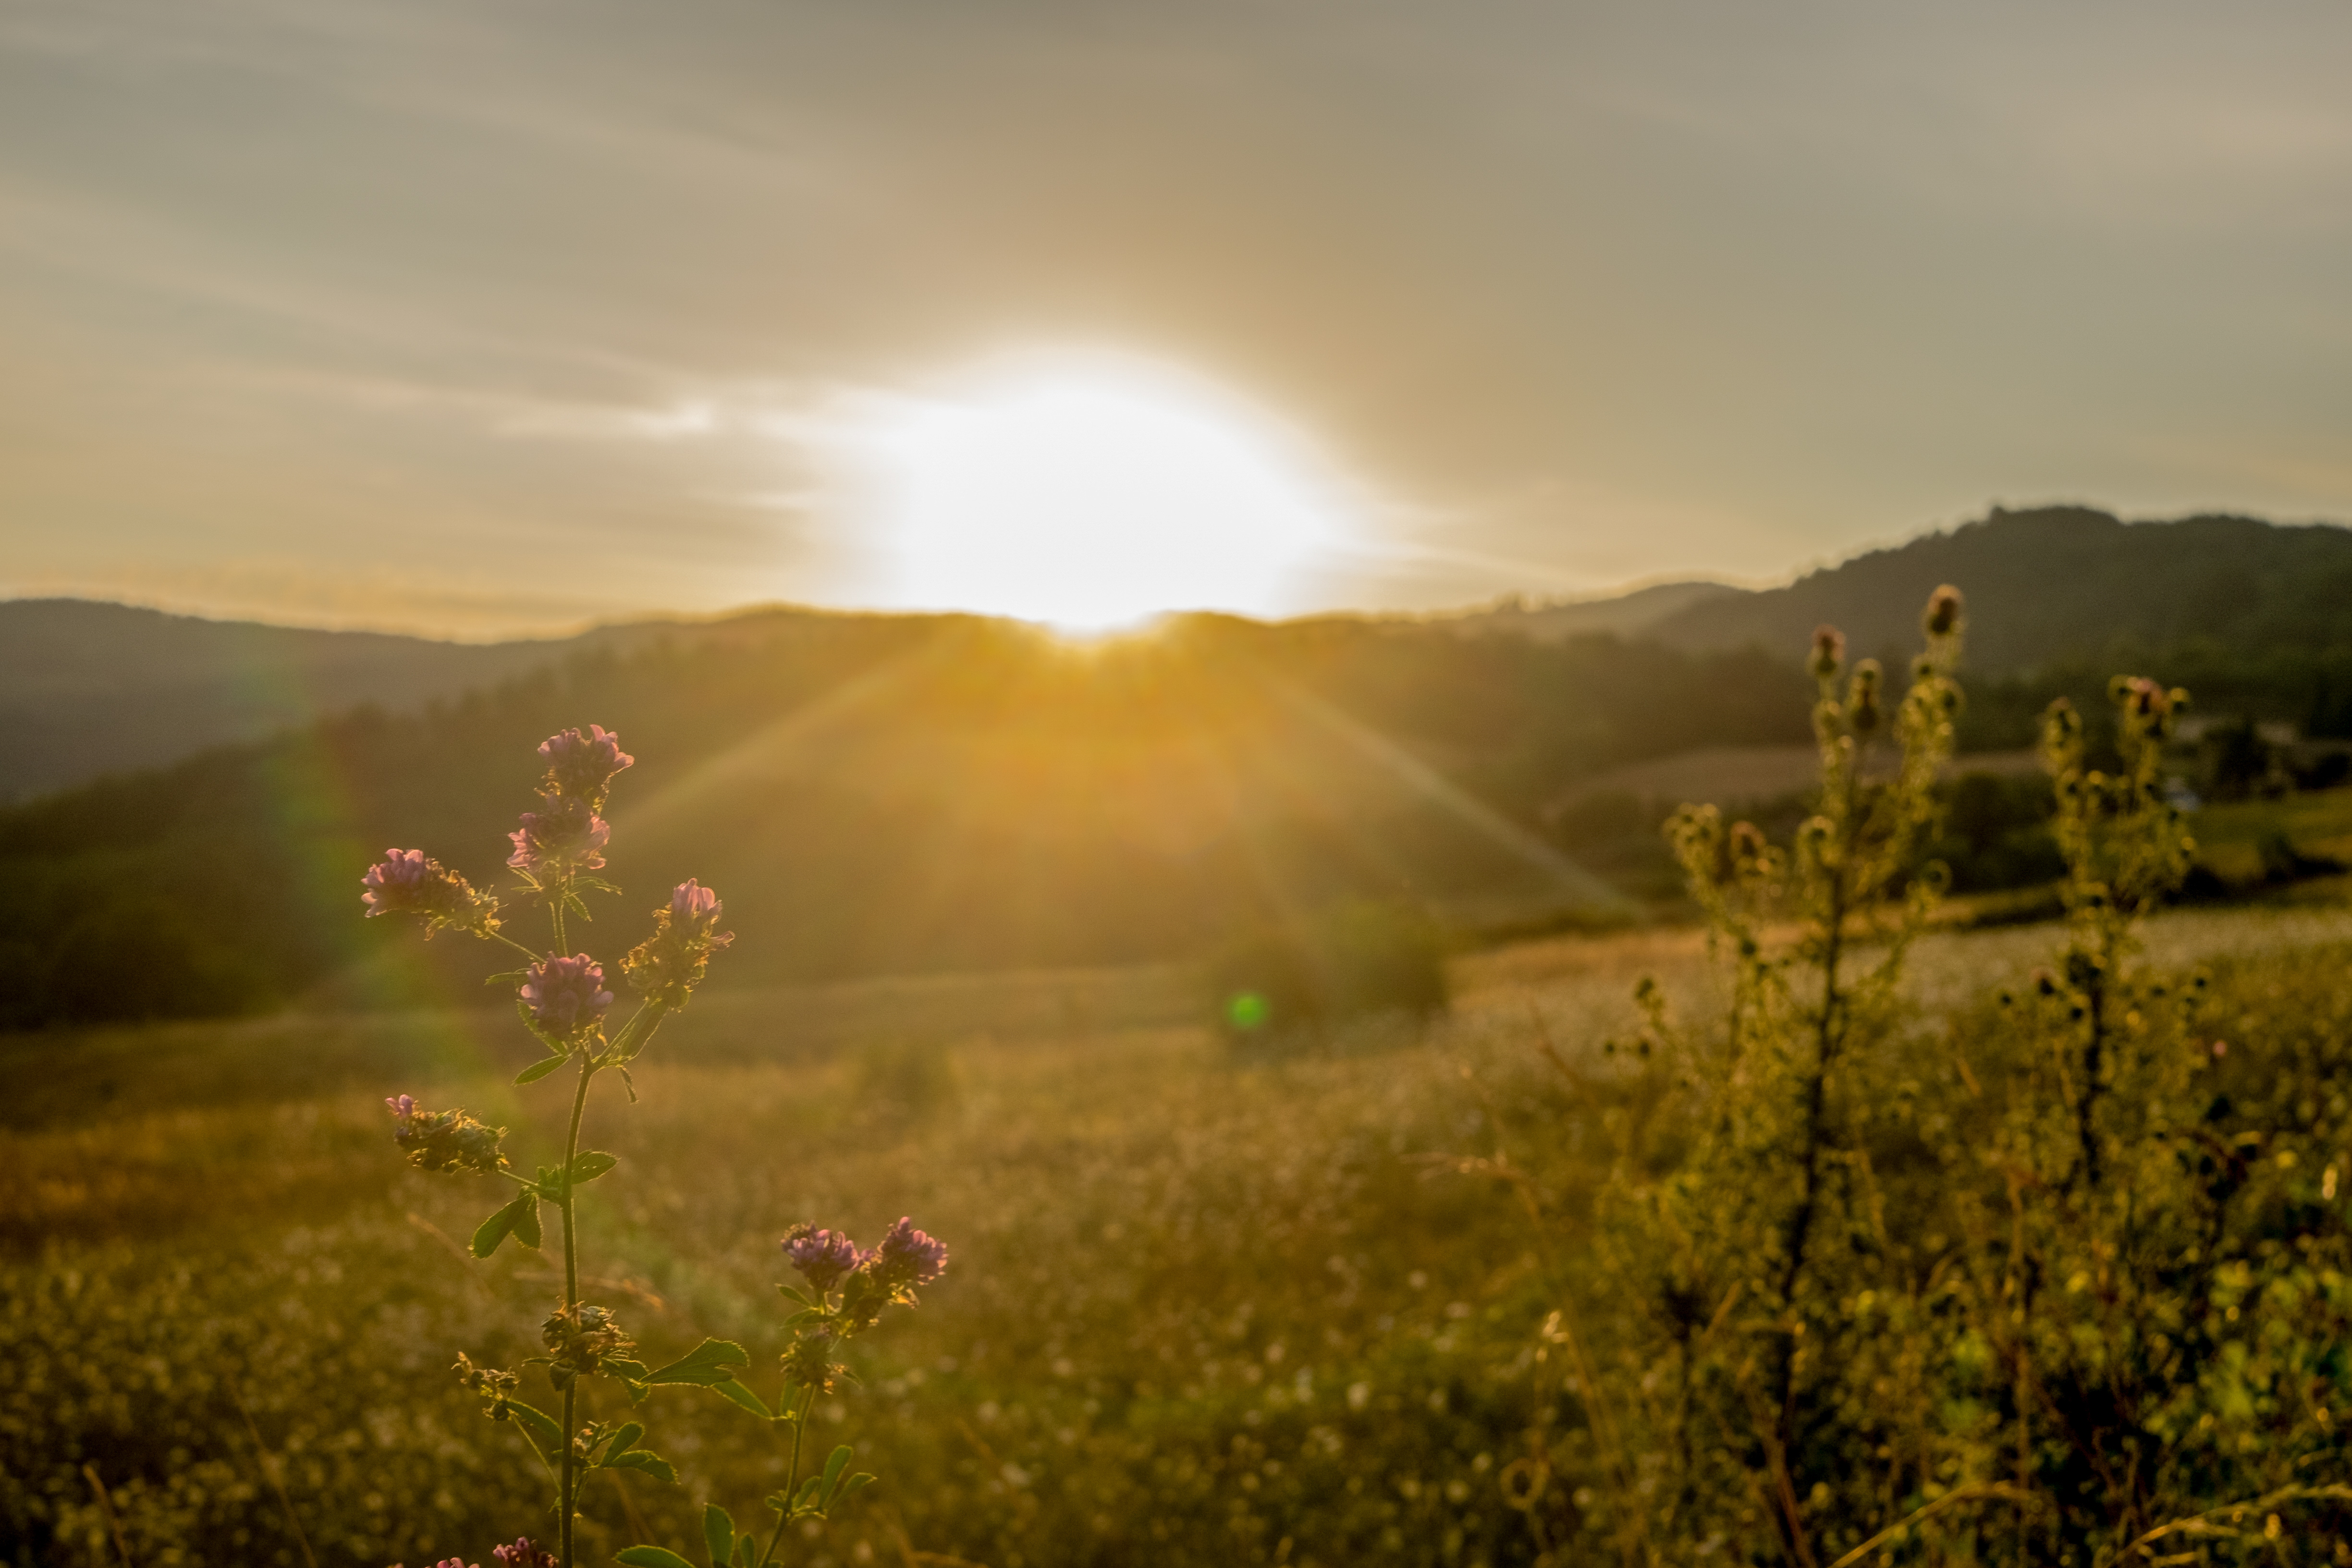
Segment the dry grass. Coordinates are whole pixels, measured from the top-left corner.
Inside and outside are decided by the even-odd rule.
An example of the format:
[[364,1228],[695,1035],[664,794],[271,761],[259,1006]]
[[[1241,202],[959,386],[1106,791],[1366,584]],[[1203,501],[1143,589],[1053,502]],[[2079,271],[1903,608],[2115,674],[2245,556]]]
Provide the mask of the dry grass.
[[[1172,1005],[1166,973],[835,992],[710,993],[645,1060],[635,1108],[608,1094],[593,1109],[587,1140],[625,1163],[584,1198],[587,1272],[656,1352],[712,1332],[742,1339],[762,1365],[778,1347],[775,1237],[803,1216],[871,1234],[903,1212],[951,1242],[955,1262],[924,1305],[860,1358],[865,1385],[825,1408],[824,1429],[861,1446],[886,1482],[833,1536],[803,1542],[801,1563],[907,1561],[901,1543],[991,1563],[1484,1562],[1526,1555],[1525,1528],[1496,1478],[1556,1410],[1528,1356],[1550,1294],[1523,1219],[1490,1187],[1433,1172],[1432,1157],[1509,1152],[1568,1192],[1603,1158],[1534,1056],[1541,1040],[1582,1061],[1633,1023],[1632,984],[1654,974],[1681,1006],[1706,1006],[1714,986],[1696,933],[1664,930],[1528,944],[1461,960],[1455,1012],[1426,1031],[1368,1025],[1325,1058],[1252,1065],[1228,1057],[1204,1030],[1145,1021]],[[551,1274],[536,1256],[469,1262],[456,1245],[495,1201],[487,1185],[423,1178],[396,1163],[377,1097],[399,1089],[513,1126],[520,1154],[545,1155],[560,1085],[510,1089],[516,1033],[483,1015],[285,1020],[13,1042],[1,1063],[19,1088],[0,1141],[0,1240],[16,1255],[0,1294],[0,1525],[31,1561],[81,1561],[109,1545],[80,1464],[99,1468],[139,1563],[299,1562],[229,1389],[240,1391],[322,1562],[427,1561],[541,1527],[530,1466],[513,1434],[478,1420],[444,1371],[456,1352],[519,1355],[549,1302]],[[781,1463],[751,1418],[715,1400],[673,1393],[651,1407],[652,1441],[745,1517]],[[2164,964],[2309,951],[2352,934],[2334,910],[2170,913],[2148,927],[2150,955]],[[2046,926],[1930,937],[1912,972],[1929,1012],[1948,1010],[2049,958],[2056,935]],[[684,1542],[702,1494],[637,1480],[589,1498],[593,1560],[634,1532],[627,1510]]]

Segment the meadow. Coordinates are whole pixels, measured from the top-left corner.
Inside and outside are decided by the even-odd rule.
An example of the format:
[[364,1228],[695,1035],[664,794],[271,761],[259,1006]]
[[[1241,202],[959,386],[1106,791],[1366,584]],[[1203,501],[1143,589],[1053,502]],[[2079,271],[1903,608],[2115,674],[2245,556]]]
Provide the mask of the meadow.
[[[853,1358],[857,1383],[825,1399],[816,1422],[883,1480],[786,1558],[813,1564],[1604,1562],[1592,1411],[1559,1325],[1612,1299],[1594,1216],[1650,1092],[1637,982],[1694,1015],[1721,1005],[1724,982],[1695,930],[1654,930],[1527,943],[1455,960],[1453,1010],[1429,1024],[1372,1019],[1290,1055],[1235,1049],[1187,1018],[1164,972],[823,990],[710,988],[634,1068],[638,1104],[592,1107],[589,1141],[621,1156],[628,1181],[582,1191],[590,1281],[656,1358],[709,1333],[740,1341],[772,1384],[784,1227],[806,1218],[870,1236],[902,1213],[951,1243],[952,1265],[916,1312]],[[465,1255],[484,1197],[390,1159],[383,1093],[463,1102],[542,1155],[559,1085],[514,1089],[510,1014],[272,1018],[17,1040],[0,1058],[13,1087],[0,1142],[0,1526],[16,1563],[424,1563],[541,1528],[541,1479],[517,1429],[487,1423],[447,1370],[456,1346],[501,1363],[528,1348],[559,1277],[542,1254]],[[2331,900],[2298,907],[2176,910],[2147,926],[2150,973],[2210,970],[2207,1014],[2230,1047],[2212,1068],[2248,1107],[2293,1078],[2281,1064],[2344,1038],[2352,1005],[2337,984],[2352,932]],[[705,1492],[745,1517],[783,1463],[752,1418],[719,1400],[667,1399],[648,1420],[694,1489],[605,1470],[584,1498],[583,1561],[635,1540],[695,1540]],[[1957,1099],[1950,1041],[1981,1026],[1990,993],[2055,960],[2063,931],[2049,924],[1926,935],[1912,954],[1902,1070]],[[2329,1561],[2315,1522],[2289,1510],[2295,1530],[2191,1543],[2213,1561]],[[2343,1164],[2341,1093],[2305,1118],[2301,1178]],[[619,1394],[599,1389],[590,1413],[618,1415]]]

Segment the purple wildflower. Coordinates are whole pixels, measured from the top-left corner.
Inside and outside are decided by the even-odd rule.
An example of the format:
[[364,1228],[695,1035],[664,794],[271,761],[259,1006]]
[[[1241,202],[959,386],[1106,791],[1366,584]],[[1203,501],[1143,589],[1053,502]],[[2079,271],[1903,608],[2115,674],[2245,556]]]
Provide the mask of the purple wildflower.
[[819,1293],[831,1289],[841,1279],[864,1266],[872,1255],[862,1250],[845,1233],[802,1225],[795,1227],[781,1243],[793,1265]]
[[614,994],[604,987],[603,968],[585,953],[566,957],[551,953],[546,960],[530,964],[520,994],[535,1024],[551,1034],[567,1037],[583,1034],[596,1026],[614,1000]]
[[539,754],[549,763],[545,782],[551,793],[583,801],[593,808],[602,806],[613,775],[633,765],[635,759],[620,750],[617,735],[593,723],[584,736],[579,729],[569,729],[551,736],[538,747]]
[[394,1097],[387,1097],[385,1103],[393,1114],[404,1122],[414,1118],[416,1112],[416,1103],[410,1095],[402,1094]]
[[384,859],[371,867],[362,879],[367,916],[406,912],[423,917],[433,930],[454,924],[485,935],[494,924],[495,900],[476,892],[461,875],[447,869],[421,851],[390,848]]
[[873,1256],[872,1269],[879,1281],[890,1287],[927,1284],[937,1279],[943,1270],[949,1255],[945,1245],[913,1226],[909,1217],[904,1216],[889,1229]]
[[673,921],[679,923],[689,923],[706,929],[714,924],[720,915],[723,906],[714,890],[703,887],[693,878],[674,889],[671,898],[670,913]]
[[690,879],[674,889],[668,908],[656,910],[655,933],[624,958],[623,969],[634,989],[647,1000],[669,1007],[683,1007],[706,973],[709,954],[731,944],[733,935],[715,930],[724,906],[714,891]]
[[519,1537],[513,1544],[493,1547],[492,1556],[506,1568],[555,1568],[556,1560],[554,1554],[540,1547],[530,1537]]
[[605,864],[602,852],[610,837],[610,829],[587,801],[573,796],[551,795],[542,797],[543,810],[520,814],[521,826],[509,835],[515,849],[507,864],[528,872],[561,877],[573,870],[595,870]]

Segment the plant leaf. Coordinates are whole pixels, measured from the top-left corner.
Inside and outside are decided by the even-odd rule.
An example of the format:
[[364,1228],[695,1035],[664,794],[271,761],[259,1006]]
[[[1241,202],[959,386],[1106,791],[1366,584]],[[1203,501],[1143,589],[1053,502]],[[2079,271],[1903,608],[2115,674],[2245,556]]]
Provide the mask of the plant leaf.
[[603,1468],[615,1469],[625,1468],[643,1471],[665,1482],[675,1483],[677,1478],[674,1467],[667,1460],[646,1449],[637,1448],[612,1456],[605,1460]]
[[734,1568],[752,1568],[752,1558],[756,1543],[752,1536],[745,1534],[737,1538],[734,1557]]
[[609,1435],[601,1446],[607,1456],[625,1451],[632,1447],[643,1435],[645,1429],[641,1424],[631,1422]]
[[822,1476],[823,1485],[820,1496],[829,1503],[840,1477],[853,1457],[853,1450],[847,1446],[841,1446],[833,1450]]
[[486,1218],[478,1227],[471,1239],[471,1250],[477,1258],[487,1258],[493,1255],[503,1241],[513,1232],[516,1222],[515,1204],[509,1202]]
[[512,1080],[516,1086],[527,1085],[547,1076],[564,1064],[570,1058],[562,1055],[551,1055],[528,1067]]
[[712,1568],[728,1568],[733,1552],[736,1531],[731,1515],[714,1502],[706,1506],[703,1518],[704,1535],[711,1558]]
[[792,1510],[795,1515],[813,1510],[815,1507],[815,1500],[824,1478],[820,1475],[812,1475],[803,1484],[799,1492],[793,1500]]
[[583,1151],[575,1157],[571,1166],[571,1183],[575,1186],[592,1181],[612,1170],[617,1163],[617,1156],[599,1151]]
[[551,1456],[561,1453],[563,1439],[561,1428],[552,1418],[527,1404],[509,1399],[503,1403],[502,1408],[537,1444],[545,1454]]
[[876,1480],[876,1476],[871,1473],[861,1472],[847,1476],[828,1506],[836,1505]]
[[635,1545],[616,1552],[616,1561],[632,1568],[694,1568],[688,1560],[666,1549],[648,1545]]
[[707,1339],[688,1355],[646,1375],[647,1384],[712,1386],[733,1380],[736,1369],[749,1367],[750,1356],[740,1345],[728,1342]]
[[752,1390],[737,1379],[731,1377],[727,1380],[711,1385],[715,1391],[729,1400],[766,1419],[773,1419],[773,1414]]
[[532,1250],[539,1250],[543,1240],[539,1209],[540,1194],[534,1190],[525,1190],[520,1194],[509,1206],[513,1212],[512,1231],[519,1244]]

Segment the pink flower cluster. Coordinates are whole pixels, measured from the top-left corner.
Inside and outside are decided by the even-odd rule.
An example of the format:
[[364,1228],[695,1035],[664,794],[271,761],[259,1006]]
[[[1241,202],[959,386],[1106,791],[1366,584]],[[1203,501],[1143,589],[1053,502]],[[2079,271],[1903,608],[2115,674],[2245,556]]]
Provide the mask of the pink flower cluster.
[[862,1250],[845,1233],[803,1225],[790,1232],[781,1244],[792,1263],[814,1289],[828,1291],[848,1277],[864,1270],[885,1292],[934,1281],[943,1271],[949,1256],[945,1245],[913,1226],[910,1217],[903,1216],[888,1231],[877,1247]]
[[616,734],[592,723],[586,734],[571,728],[548,738],[537,750],[549,765],[543,781],[549,794],[583,800],[592,807],[601,807],[614,775],[634,765],[635,758],[621,751]]
[[909,1216],[902,1216],[890,1229],[874,1254],[872,1269],[884,1285],[891,1287],[928,1284],[940,1276],[949,1254],[945,1245],[913,1226]]
[[786,1237],[782,1245],[790,1261],[816,1291],[829,1291],[841,1279],[864,1266],[871,1255],[857,1247],[846,1234],[830,1229],[801,1227]]
[[453,925],[485,932],[495,923],[496,901],[475,891],[462,876],[445,868],[420,850],[386,849],[384,858],[370,868],[362,879],[367,917],[400,913],[414,914],[425,919],[432,929]]
[[520,995],[536,1025],[551,1034],[566,1037],[584,1034],[597,1026],[614,1000],[613,993],[604,988],[604,970],[585,952],[567,957],[551,953],[547,959],[530,965]]
[[691,879],[674,889],[668,908],[656,910],[655,933],[625,957],[622,968],[634,989],[646,1000],[671,1008],[683,1007],[705,975],[709,955],[732,942],[732,934],[715,930],[724,906],[715,892]]
[[610,826],[585,800],[575,796],[551,795],[542,798],[543,810],[520,814],[520,826],[508,835],[514,847],[507,864],[539,876],[560,878],[575,871],[599,869],[605,864],[602,852],[610,838]]

